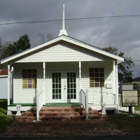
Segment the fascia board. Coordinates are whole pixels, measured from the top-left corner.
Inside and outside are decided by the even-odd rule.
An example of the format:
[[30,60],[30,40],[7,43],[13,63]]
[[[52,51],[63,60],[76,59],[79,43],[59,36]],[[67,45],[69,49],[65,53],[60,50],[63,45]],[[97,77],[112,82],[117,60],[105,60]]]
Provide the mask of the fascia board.
[[0,77],[8,77],[8,75],[0,75]]

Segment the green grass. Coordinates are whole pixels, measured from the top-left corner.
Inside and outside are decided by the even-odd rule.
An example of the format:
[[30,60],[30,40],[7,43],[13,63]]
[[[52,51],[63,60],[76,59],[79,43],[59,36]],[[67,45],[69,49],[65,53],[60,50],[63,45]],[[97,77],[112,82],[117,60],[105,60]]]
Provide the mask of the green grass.
[[6,111],[7,105],[7,101],[5,100],[0,100],[0,133],[1,133],[5,130],[6,130],[8,126],[10,126],[14,121],[14,116],[7,116],[7,109]]
[[0,99],[0,108],[8,109],[7,108],[7,100],[5,99]]
[[18,105],[25,106],[36,106],[36,103],[14,103],[7,106],[14,106]]
[[51,107],[57,107],[59,106],[64,107],[62,106],[66,107],[64,106],[75,107],[80,106],[80,104],[78,103],[46,103],[46,106]]
[[136,135],[140,135],[140,115],[137,114],[136,113],[134,118],[130,117],[128,117],[128,114],[111,114],[109,115],[108,116],[108,120],[113,123],[116,124],[118,129],[121,130],[125,131],[126,133],[130,135],[132,134]]

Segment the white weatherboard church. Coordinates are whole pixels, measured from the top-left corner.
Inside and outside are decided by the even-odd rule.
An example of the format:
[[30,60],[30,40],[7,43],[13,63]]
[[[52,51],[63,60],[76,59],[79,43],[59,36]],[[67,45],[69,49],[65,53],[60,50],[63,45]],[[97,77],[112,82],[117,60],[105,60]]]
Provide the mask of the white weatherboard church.
[[[83,94],[88,95],[87,103],[89,107],[100,110],[102,103],[106,103],[106,108],[113,108],[118,109],[118,64],[125,60],[124,59],[116,55],[106,52],[101,49],[74,38],[70,37],[65,29],[65,10],[63,6],[63,17],[62,30],[60,30],[59,36],[47,42],[25,51],[2,60],[1,59],[1,64],[7,65],[9,73],[8,74],[8,111],[16,111],[16,104],[21,105],[21,111],[25,111],[29,109],[33,106],[37,106],[41,107],[47,103],[79,103],[84,105],[84,102],[82,98]],[[12,93],[12,104],[10,104],[10,93]]]

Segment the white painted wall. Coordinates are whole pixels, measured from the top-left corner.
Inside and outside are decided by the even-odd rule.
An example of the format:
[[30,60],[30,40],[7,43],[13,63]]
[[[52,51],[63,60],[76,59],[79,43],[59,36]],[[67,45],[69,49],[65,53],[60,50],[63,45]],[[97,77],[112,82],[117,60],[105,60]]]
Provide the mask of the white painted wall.
[[[86,62],[82,62],[82,86],[83,90],[84,90],[88,89],[89,93],[88,91],[88,102],[93,104],[95,105],[99,105],[101,102],[101,90],[103,93],[104,97],[105,97],[103,102],[107,102],[109,104],[113,104],[113,101],[111,93],[112,95],[114,88],[113,86],[111,89],[107,89],[106,86],[107,83],[111,83],[113,85],[114,80],[113,73],[113,65],[112,67],[113,62],[111,61],[107,61],[105,62],[92,62],[88,63]],[[92,88],[89,87],[89,68],[104,68],[105,76],[105,87],[101,89],[101,88],[96,87]],[[106,94],[109,93],[111,94]]]
[[[101,88],[90,88],[89,85],[89,68],[104,68],[105,72],[105,85],[108,83],[111,83],[113,85],[114,80],[113,73],[113,62],[111,61],[108,61],[104,62],[82,62],[81,71],[81,82],[82,86],[81,86],[83,90],[89,89],[88,90],[89,95],[88,102],[90,103],[94,103],[92,104],[99,105],[101,102]],[[48,93],[50,92],[49,87],[50,87],[49,83],[50,84],[49,80],[50,74],[49,76],[50,71],[54,71],[73,70],[77,70],[78,72],[78,62],[63,62],[59,63],[55,62],[56,63],[46,63],[46,68],[47,72],[45,73],[47,74],[46,77],[47,88],[46,91]],[[102,90],[102,92],[106,92],[104,93],[104,97],[105,97],[103,102],[108,102],[108,104],[113,104],[114,99],[113,98],[112,94],[114,93],[114,89],[115,87],[110,88],[112,89],[108,89],[105,87]],[[49,102],[49,94],[47,94],[46,97],[46,101]]]
[[[47,63],[46,64],[46,90],[45,101],[48,103],[50,100],[50,94],[51,90],[49,90],[50,86],[50,74],[49,76],[50,71],[61,70],[61,71],[66,70],[75,70],[79,71],[78,69],[79,61],[81,61],[81,72],[82,74],[81,79],[82,89],[84,90],[88,89],[89,91],[88,102],[96,105],[100,104],[101,101],[101,88],[90,88],[89,85],[89,68],[104,68],[105,72],[105,85],[108,83],[112,84],[113,87],[111,89],[107,89],[105,86],[102,90],[102,92],[113,93],[114,93],[115,89],[114,90],[115,81],[113,65],[113,60],[108,57],[90,51],[85,49],[78,46],[72,45],[68,43],[65,43],[61,41],[57,44],[53,44],[53,46],[48,46],[42,50],[37,51],[32,54],[30,54],[24,58],[22,58],[19,60],[15,61],[15,64],[13,65],[14,69],[14,76],[13,74],[14,82],[14,102],[17,103],[33,103],[36,101],[35,96],[36,90],[34,89],[23,89],[22,86],[22,69],[37,69],[37,89],[41,90],[43,79],[43,62]],[[112,96],[107,96],[107,97],[104,102],[108,101],[108,103],[112,104]]]
[[35,95],[36,93],[36,89],[23,89],[22,86],[22,69],[37,69],[37,88],[41,90],[42,86],[43,78],[43,63],[32,63],[34,64],[26,63],[27,64],[22,63],[24,64],[15,64],[13,65],[14,69],[13,76],[14,90],[13,88],[14,103],[35,103],[36,101]]
[[[23,63],[21,64],[14,64],[14,72],[13,76],[14,86],[14,103],[33,103],[36,101],[35,96],[36,90],[34,89],[23,89],[22,86],[22,69],[37,69],[37,89],[41,90],[42,86],[43,78],[43,63],[32,63],[34,64],[27,63]],[[93,103],[95,105],[99,105],[101,102],[101,90],[100,88],[90,88],[89,85],[89,68],[104,68],[105,72],[105,85],[109,82],[109,83],[113,83],[114,82],[113,78],[113,74],[112,69],[113,71],[112,61],[107,61],[105,62],[82,62],[81,70],[81,77],[82,89],[84,90],[88,89],[89,98],[88,99],[89,103]],[[50,102],[50,91],[51,93],[50,86],[50,71],[56,71],[73,70],[77,70],[78,72],[78,68],[79,62],[62,62],[56,63],[58,62],[53,62],[51,63],[47,62],[46,65],[46,90],[45,88],[46,93],[45,98],[45,102],[48,103]],[[108,94],[105,93],[104,96],[106,96],[105,100],[104,102],[108,101],[108,104],[112,104],[113,100],[111,95],[107,96],[106,95]],[[113,93],[114,87],[110,88],[112,89],[108,89],[105,87],[102,90],[104,92],[110,93]]]
[[0,75],[0,99],[7,99],[7,80],[8,76],[6,75]]

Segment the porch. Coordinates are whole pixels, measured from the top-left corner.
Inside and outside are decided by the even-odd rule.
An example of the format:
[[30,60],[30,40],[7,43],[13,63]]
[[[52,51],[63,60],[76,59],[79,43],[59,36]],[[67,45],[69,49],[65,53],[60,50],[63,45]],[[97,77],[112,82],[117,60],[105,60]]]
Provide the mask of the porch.
[[[106,108],[110,108],[110,106],[113,110],[117,110],[118,108],[117,84],[115,80],[117,76],[116,65],[115,61],[86,62],[54,62],[30,63],[26,64],[22,63],[14,64],[13,72],[9,72],[9,79],[11,75],[13,80],[11,85],[9,85],[9,93],[12,92],[13,96],[13,106],[8,101],[8,111],[17,111],[16,105],[20,105],[20,111],[26,111],[31,109],[36,108],[36,115],[39,121],[39,113],[43,106],[48,106],[53,103],[58,103],[62,105],[67,107],[68,105],[73,106],[72,104],[77,103],[86,111],[86,116],[88,119],[88,108],[100,111],[102,108],[102,104],[106,104]],[[30,87],[28,82],[28,75],[33,75],[33,79],[36,78],[36,86]],[[97,88],[93,86],[93,71],[95,69],[98,71],[96,73],[98,77],[94,77],[97,80],[96,83]],[[95,64],[97,68],[92,68],[89,74],[89,69]],[[110,80],[113,76],[113,82],[110,87]],[[26,67],[29,69],[24,69]],[[100,86],[103,84],[103,87]],[[92,78],[90,78],[90,74],[91,76]],[[24,78],[26,81],[25,83]],[[10,65],[9,68],[10,70]]]
[[[112,104],[113,104],[114,100],[118,103],[118,98],[113,99],[111,96],[117,95],[117,83],[115,80],[115,73],[116,75],[115,66],[116,68],[115,62],[110,61],[92,62],[84,62],[78,61],[80,62],[50,62],[36,63],[20,64],[20,63],[13,65],[13,71],[9,71],[9,80],[10,78],[8,85],[9,85],[8,90],[9,94],[12,94],[12,97],[13,103],[36,103],[36,94],[41,94],[39,93],[43,92],[43,97],[41,103],[42,101],[44,106],[46,102],[47,103],[65,103],[72,102],[70,103],[79,102],[80,98],[79,94],[82,88],[84,91],[88,90],[88,103],[92,103],[95,105],[99,105],[102,103],[101,100],[101,94],[104,92],[109,93],[108,99],[107,103]],[[91,79],[89,75],[89,69],[94,66],[98,67],[94,69],[100,70],[99,69],[101,68],[103,70],[102,73],[98,73],[95,75],[100,77],[92,77],[93,73],[90,73],[91,77]],[[10,98],[8,95],[8,105],[10,105]],[[35,75],[32,77],[26,77],[26,75]],[[103,88],[99,86],[102,84]],[[30,73],[28,72],[33,72],[34,73]],[[25,69],[25,67],[27,68],[29,69]],[[96,86],[93,85],[96,84]],[[10,65],[9,68],[10,70]],[[112,84],[111,82],[112,79]]]
[[[88,96],[85,92],[81,91],[80,102],[81,103],[46,103],[46,104],[41,106],[40,102],[37,103],[39,104],[20,104],[21,105],[21,108],[20,108],[22,111],[21,115],[16,115],[16,116],[15,120],[19,122],[30,122],[35,121],[55,120],[70,120],[68,119],[74,120],[89,119],[99,118],[99,119],[107,115],[105,114],[103,114],[103,106],[101,105],[88,104],[86,101],[86,99]],[[118,105],[116,104],[106,104],[104,110],[114,110],[116,111],[118,109]],[[12,109],[13,107],[13,110],[17,109],[17,106],[15,105],[20,105],[18,104],[11,104],[8,109]],[[102,94],[102,98],[105,100],[103,97],[104,97]],[[40,105],[40,109],[39,107]]]
[[[34,110],[34,111],[36,115],[36,117],[38,113],[38,118],[39,120],[40,113],[43,107],[44,108],[53,108],[54,112],[56,108],[57,112],[59,109],[59,113],[61,113],[60,108],[66,109],[66,110],[71,108],[75,108],[77,107],[82,109],[83,111],[84,109],[87,114],[89,110],[91,113],[91,110],[96,112],[95,114],[97,114],[97,112],[101,112],[102,110],[102,106],[103,108],[102,104],[105,104],[105,109],[106,111],[111,110],[117,111],[113,113],[118,113],[119,109],[121,111],[128,111],[128,108],[126,107],[122,107],[121,99],[121,95],[119,95],[119,102],[118,106],[115,102],[115,98],[116,98],[115,95],[112,94],[112,98],[114,98],[113,100],[114,102],[112,104],[108,104],[107,96],[110,96],[107,92],[105,96],[105,94],[101,94],[101,96],[102,100],[100,101],[105,101],[100,103],[101,104],[96,104],[96,105],[93,103],[87,103],[86,98],[88,98],[87,94],[81,90],[80,95],[81,95],[80,98],[80,102],[78,103],[46,103],[45,105],[41,104],[43,105],[40,104],[41,102],[38,103],[38,105],[35,103],[16,103],[8,105],[8,111],[16,112],[17,110],[17,105],[18,105],[22,106],[20,107],[20,111],[23,112],[27,111]],[[37,107],[38,109],[38,111],[37,112]],[[40,108],[38,108],[39,107],[40,105]],[[41,101],[41,98],[40,99]]]

